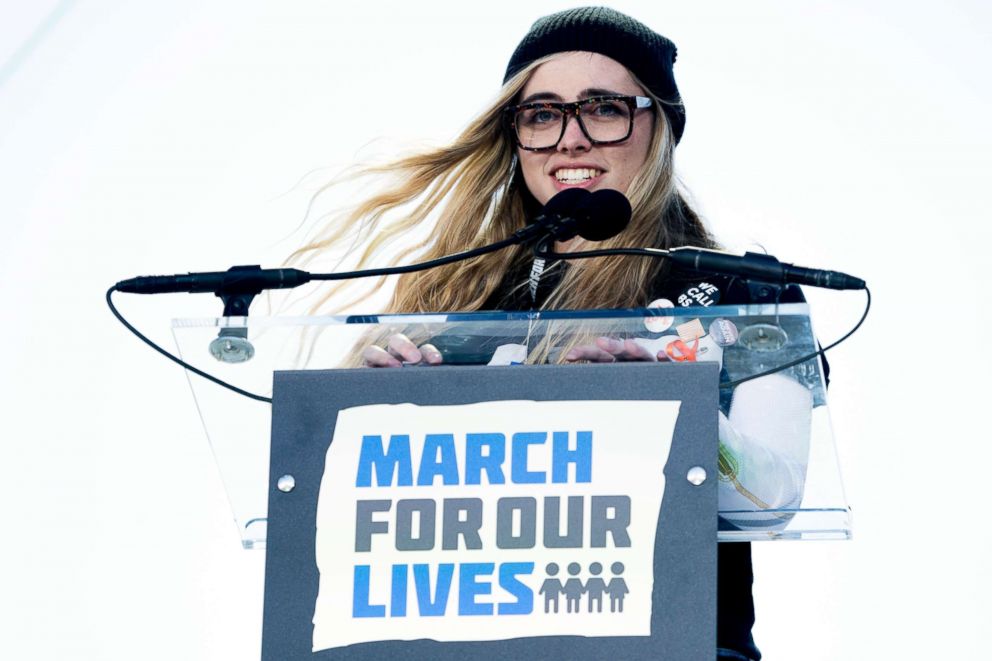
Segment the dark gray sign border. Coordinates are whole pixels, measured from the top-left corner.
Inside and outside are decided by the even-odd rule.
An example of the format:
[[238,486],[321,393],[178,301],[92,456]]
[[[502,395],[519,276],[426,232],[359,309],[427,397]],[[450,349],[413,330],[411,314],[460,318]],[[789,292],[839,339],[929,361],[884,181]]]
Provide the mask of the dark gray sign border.
[[[629,364],[601,365],[411,368],[275,372],[274,383],[262,651],[262,661],[288,661],[298,659],[365,661],[400,658],[406,661],[462,661],[467,658],[517,661],[521,659],[590,661],[602,659],[712,661],[716,653],[716,545],[717,523],[716,450],[718,398],[718,368],[716,363],[680,364]],[[313,614],[319,578],[315,560],[315,526],[317,499],[325,456],[339,409],[378,403],[457,404],[516,399],[541,401],[614,399],[627,400],[680,400],[682,404],[666,469],[665,493],[660,514],[654,561],[655,579],[650,637],[549,636],[478,642],[382,641],[312,652]],[[693,486],[685,479],[689,467],[702,466],[709,477],[702,486]],[[287,494],[276,489],[277,477],[289,474],[296,479],[296,488]]]

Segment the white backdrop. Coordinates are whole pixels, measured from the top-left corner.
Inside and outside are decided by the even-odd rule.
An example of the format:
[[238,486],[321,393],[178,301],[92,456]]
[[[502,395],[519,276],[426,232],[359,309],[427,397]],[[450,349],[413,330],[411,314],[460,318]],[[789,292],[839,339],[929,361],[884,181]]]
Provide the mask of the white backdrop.
[[[508,55],[534,19],[572,3],[361,3],[188,0],[169,2],[2,0],[0,10],[0,300],[4,300],[1,489],[5,513],[0,546],[0,656],[15,659],[254,659],[259,654],[264,553],[242,551],[183,373],[141,345],[113,320],[101,300],[109,284],[132,275],[221,269],[246,262],[276,266],[297,243],[306,197],[294,184],[313,169],[341,167],[375,138],[447,140],[496,93]],[[854,542],[756,544],[757,640],[769,659],[981,658],[990,614],[992,534],[981,518],[985,472],[992,459],[981,390],[989,375],[985,252],[991,237],[986,197],[992,168],[988,68],[992,61],[989,6],[977,0],[939,2],[614,2],[679,44],[677,74],[689,118],[677,162],[702,211],[726,245],[744,250],[757,242],[786,261],[852,272],[869,281],[877,303],[863,331],[831,354],[833,419],[857,530]],[[220,307],[209,297],[121,298],[125,312],[164,343],[170,317],[217,315]],[[861,295],[810,292],[822,340],[836,338],[858,317]]]

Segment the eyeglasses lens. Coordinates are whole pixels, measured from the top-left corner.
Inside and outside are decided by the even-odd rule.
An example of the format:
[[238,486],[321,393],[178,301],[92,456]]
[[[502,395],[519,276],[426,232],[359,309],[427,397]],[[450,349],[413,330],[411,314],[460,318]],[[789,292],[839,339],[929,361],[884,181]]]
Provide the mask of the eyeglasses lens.
[[[632,116],[629,106],[622,100],[592,100],[579,105],[577,113],[579,120],[588,138],[595,142],[616,142],[626,138],[632,127]],[[536,105],[520,109],[515,116],[515,125],[518,138],[522,146],[529,149],[542,149],[556,146],[562,134],[562,126],[567,113],[556,107]]]

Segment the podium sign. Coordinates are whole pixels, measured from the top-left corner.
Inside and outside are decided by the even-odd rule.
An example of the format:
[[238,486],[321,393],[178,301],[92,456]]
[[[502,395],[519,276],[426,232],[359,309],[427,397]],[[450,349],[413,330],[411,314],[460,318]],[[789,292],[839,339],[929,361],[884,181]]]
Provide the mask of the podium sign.
[[719,365],[702,363],[673,365],[651,364],[480,367],[464,366],[277,372],[274,381],[262,659],[266,660],[403,658],[410,660],[515,659],[713,659],[715,652],[717,502],[716,455]]

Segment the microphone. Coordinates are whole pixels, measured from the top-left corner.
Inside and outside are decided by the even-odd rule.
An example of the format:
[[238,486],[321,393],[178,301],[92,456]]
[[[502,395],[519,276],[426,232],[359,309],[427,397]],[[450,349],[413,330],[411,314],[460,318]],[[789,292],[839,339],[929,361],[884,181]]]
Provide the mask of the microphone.
[[184,293],[201,293],[258,294],[267,289],[293,288],[311,281],[310,273],[293,268],[263,269],[257,265],[249,266],[235,266],[224,272],[189,273],[185,275],[155,276],[141,276],[117,282],[116,289],[122,292],[141,294]]
[[[223,299],[223,317],[247,316],[250,305],[255,296],[266,290],[292,288],[314,281],[340,280],[414,272],[466,259],[517,244],[526,243],[539,236],[542,242],[552,236],[570,238],[581,235],[592,240],[601,240],[618,232],[629,222],[630,208],[625,198],[615,191],[600,191],[595,194],[583,189],[567,189],[554,196],[542,209],[533,222],[500,242],[416,264],[339,273],[310,273],[294,268],[263,269],[258,265],[234,266],[227,271],[192,273],[162,276],[143,276],[120,281],[111,290],[139,294],[185,293],[212,293]],[[210,347],[211,352],[219,361],[231,363],[251,360],[255,350],[247,338],[247,329],[238,327],[222,328]]]
[[782,262],[770,255],[748,252],[741,256],[708,249],[685,247],[678,247],[668,251],[667,258],[676,264],[698,271],[718,273],[782,285],[791,283],[838,290],[858,290],[867,288],[864,280],[841,272],[807,268]]
[[553,196],[544,206],[532,222],[534,224],[550,227],[568,217],[586,201],[591,195],[590,191],[580,188],[570,188],[562,191]]
[[577,188],[572,188],[561,191],[551,198],[528,225],[513,234],[520,237],[520,243],[527,243],[536,236],[544,240],[560,231],[563,225],[573,222],[573,217],[578,209],[584,204],[591,194],[588,190]]
[[604,241],[617,235],[627,227],[631,219],[632,213],[631,205],[625,195],[616,190],[604,189],[592,193],[587,202],[577,214],[577,235],[584,239],[591,241]]
[[[159,276],[142,276],[120,281],[110,290],[139,294],[184,293],[214,293],[224,302],[223,317],[247,316],[250,305],[255,296],[268,289],[294,288],[311,281],[342,280],[413,272],[444,265],[495,251],[509,246],[528,242],[537,237],[545,237],[571,219],[590,196],[588,191],[581,189],[570,189],[561,192],[547,203],[533,222],[517,231],[507,238],[489,245],[417,264],[337,273],[310,273],[294,268],[262,269],[259,265],[235,266],[225,272],[206,272]],[[247,338],[247,329],[238,327],[221,328],[216,339],[211,342],[210,351],[218,361],[232,363],[250,360],[254,354],[254,348]]]
[[[602,241],[617,235],[629,224],[632,212],[628,199],[621,193],[611,189],[607,189],[591,192],[584,189],[566,189],[550,200],[546,209],[554,204],[559,217],[555,219],[545,219],[550,237],[560,241],[566,241],[578,236],[590,241]],[[574,200],[574,206],[560,210],[561,204],[555,204],[560,198],[570,203]],[[546,214],[538,217],[543,218]]]
[[[616,209],[623,206],[615,199],[611,202],[596,196],[607,191],[600,191],[595,195],[584,189],[568,189],[555,195],[542,209],[534,221],[507,238],[491,245],[417,264],[331,274],[313,274],[293,268],[262,269],[259,265],[235,266],[227,271],[192,273],[162,276],[142,276],[120,281],[115,286],[118,291],[139,294],[188,293],[212,293],[222,296],[253,296],[270,289],[294,288],[314,280],[338,280],[413,272],[465,259],[556,232],[568,232],[564,228],[581,227],[582,231],[595,232],[603,230],[593,228],[608,214],[618,213]],[[225,312],[225,316],[238,316],[248,314],[246,305],[244,311]],[[627,204],[627,220],[624,225],[629,221],[629,204]],[[621,194],[609,191],[622,198]]]
[[[560,193],[549,201],[532,223],[517,231],[510,237],[492,245],[419,264],[333,274],[313,274],[294,268],[263,269],[258,265],[236,266],[222,272],[192,272],[185,274],[150,276],[141,276],[119,281],[115,286],[118,291],[137,294],[194,293],[213,293],[219,295],[257,295],[266,290],[273,289],[294,288],[314,280],[339,280],[408,272],[448,263],[530,240],[537,236],[544,235],[570,217],[579,203],[590,192],[580,189],[570,189]],[[247,314],[247,309],[239,314]]]
[[679,247],[668,250],[649,248],[620,248],[561,253],[548,249],[548,241],[552,238],[563,242],[578,235],[590,241],[602,241],[613,237],[623,230],[630,221],[631,207],[625,196],[617,191],[606,189],[585,195],[571,194],[585,189],[568,189],[549,201],[548,208],[560,196],[569,193],[576,203],[570,217],[548,222],[548,233],[534,251],[540,258],[581,259],[615,255],[633,255],[656,258],[665,257],[680,266],[697,271],[733,276],[767,283],[784,285],[791,283],[838,290],[866,290],[865,280],[841,272],[815,269],[784,263],[770,255],[749,252],[741,256],[705,248]]

